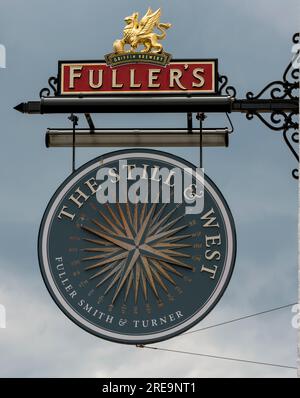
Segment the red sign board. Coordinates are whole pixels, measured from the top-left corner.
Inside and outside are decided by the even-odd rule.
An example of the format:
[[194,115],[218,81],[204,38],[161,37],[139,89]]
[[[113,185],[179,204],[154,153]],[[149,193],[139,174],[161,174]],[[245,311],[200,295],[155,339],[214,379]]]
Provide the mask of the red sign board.
[[152,94],[201,95],[214,94],[218,91],[217,82],[217,60],[173,60],[167,66],[157,65],[150,63],[127,63],[115,66],[109,66],[106,62],[98,61],[59,61],[59,77],[58,94],[62,96],[69,96],[88,95],[95,96],[111,94]]

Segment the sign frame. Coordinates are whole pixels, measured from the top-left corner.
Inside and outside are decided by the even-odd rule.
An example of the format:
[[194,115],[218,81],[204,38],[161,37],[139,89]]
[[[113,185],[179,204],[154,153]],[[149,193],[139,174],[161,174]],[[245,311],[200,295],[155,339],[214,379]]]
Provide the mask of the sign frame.
[[[107,68],[117,69],[119,66],[112,67],[108,65],[105,60],[58,60],[57,94],[56,96],[65,98],[70,97],[86,97],[125,96],[133,97],[146,96],[180,96],[184,97],[191,96],[213,96],[219,93],[219,89],[218,58],[210,58],[196,59],[198,58],[184,59],[172,59],[168,65],[179,63],[187,63],[185,64],[194,63],[213,63],[213,84],[214,88],[212,91],[202,90],[197,91],[195,90],[175,90],[165,91],[159,90],[139,91],[127,91],[117,90],[109,92],[97,92],[93,93],[77,92],[67,93],[63,92],[63,79],[62,66],[68,64],[78,65],[91,64],[102,64],[107,66]],[[156,66],[149,63],[135,62],[126,65],[149,65]]]

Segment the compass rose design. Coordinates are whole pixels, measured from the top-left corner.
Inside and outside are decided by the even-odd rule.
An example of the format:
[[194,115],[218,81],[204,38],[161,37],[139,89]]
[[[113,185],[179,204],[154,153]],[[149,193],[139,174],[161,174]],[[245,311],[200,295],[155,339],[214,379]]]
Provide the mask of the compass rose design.
[[[39,236],[39,261],[44,280],[53,298],[59,307],[72,321],[88,332],[111,341],[129,344],[148,344],[168,339],[189,329],[206,316],[220,300],[228,284],[234,268],[236,248],[235,226],[230,210],[223,196],[211,179],[205,175],[203,209],[201,213],[186,211],[193,206],[186,198],[184,186],[187,169],[189,174],[188,184],[197,182],[199,177],[196,167],[186,160],[160,151],[131,149],[104,154],[85,164],[66,179],[50,200],[41,224]],[[143,168],[144,186],[149,188],[143,190],[133,177],[135,167]],[[110,176],[115,185],[110,192],[106,191],[105,174],[107,169],[115,172]],[[183,180],[181,184],[168,176],[174,168],[180,169]],[[132,178],[122,174],[124,162],[132,172]],[[98,195],[98,186],[108,202],[103,204]],[[126,184],[121,184],[121,178],[126,178]],[[122,202],[127,197],[127,203]]]
[[[131,291],[133,292],[135,305],[142,296],[147,303],[150,290],[158,301],[162,301],[161,293],[169,295],[169,285],[177,286],[176,278],[183,278],[182,269],[191,271],[195,269],[185,261],[192,256],[183,251],[193,245],[183,242],[192,235],[183,233],[188,225],[184,223],[184,214],[180,214],[181,205],[173,205],[170,211],[167,204],[154,203],[150,204],[122,204],[105,204],[106,212],[97,209],[97,217],[90,220],[89,225],[85,224],[80,226],[89,236],[82,239],[93,245],[83,249],[86,255],[80,260],[87,264],[84,269],[91,274],[89,279],[97,281],[96,288],[108,283],[104,295],[113,292],[112,304],[122,296],[125,303]],[[141,289],[142,294],[138,295]]]

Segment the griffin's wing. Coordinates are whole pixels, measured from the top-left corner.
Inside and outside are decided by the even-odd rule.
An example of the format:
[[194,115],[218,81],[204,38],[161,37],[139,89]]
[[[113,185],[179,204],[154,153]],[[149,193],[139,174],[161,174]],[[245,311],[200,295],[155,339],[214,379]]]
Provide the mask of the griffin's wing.
[[152,9],[149,7],[146,14],[144,16],[140,21],[139,24],[142,28],[143,27],[147,21],[149,16],[153,13]]
[[158,22],[160,18],[161,14],[161,10],[160,7],[157,11],[153,12],[150,7],[147,12],[143,18],[141,20],[139,24],[139,30],[138,34],[139,36],[148,34],[152,32],[155,26]]

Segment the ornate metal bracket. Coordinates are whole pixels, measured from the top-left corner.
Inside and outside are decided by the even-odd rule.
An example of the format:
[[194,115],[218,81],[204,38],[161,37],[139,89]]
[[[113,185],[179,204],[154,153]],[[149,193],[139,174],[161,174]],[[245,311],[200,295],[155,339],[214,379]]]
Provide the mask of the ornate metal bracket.
[[[267,127],[275,131],[282,131],[284,140],[290,150],[298,163],[299,163],[299,155],[296,149],[296,146],[299,142],[299,110],[287,111],[282,109],[278,109],[268,114],[269,119],[267,120],[264,114],[249,109],[246,114],[247,119],[250,120],[255,116],[259,118]],[[299,68],[295,68],[294,63],[296,59],[300,56],[300,46],[298,46],[297,51],[289,64],[283,74],[282,80],[279,80],[271,82],[256,95],[251,92],[247,92],[246,97],[249,102],[259,100],[268,93],[270,101],[275,100],[289,100],[298,106],[299,102]],[[300,38],[299,32],[293,36],[293,44],[299,44]],[[298,168],[294,168],[292,172],[293,177],[297,179],[299,178]],[[289,130],[294,130],[293,134]]]
[[[52,76],[48,79],[48,83],[53,92],[54,96],[56,96],[58,92],[57,89],[58,80],[57,77]],[[44,88],[40,90],[39,96],[40,98],[45,97],[49,97],[51,93],[50,89],[47,87]]]

